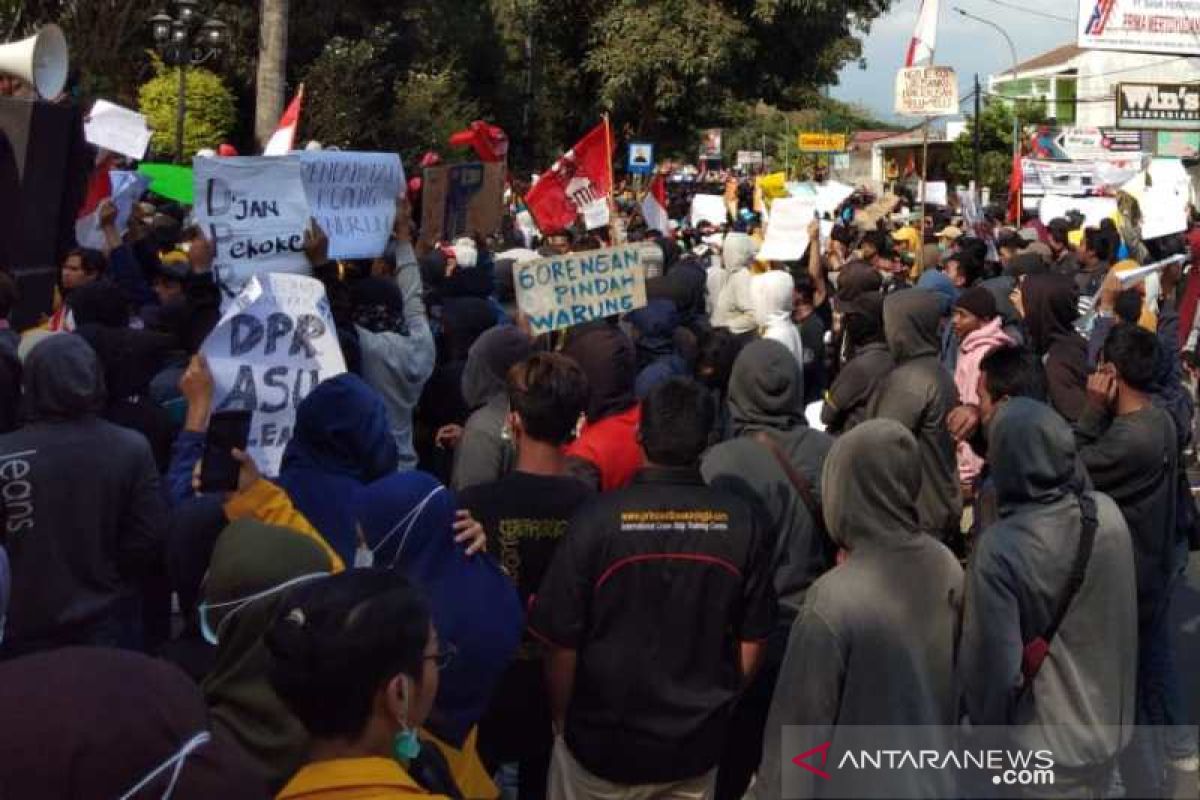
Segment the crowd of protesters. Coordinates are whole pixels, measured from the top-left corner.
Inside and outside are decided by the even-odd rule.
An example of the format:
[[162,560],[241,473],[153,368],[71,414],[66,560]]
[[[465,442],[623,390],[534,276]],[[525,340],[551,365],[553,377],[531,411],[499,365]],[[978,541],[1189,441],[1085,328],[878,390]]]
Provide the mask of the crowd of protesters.
[[[1014,746],[1054,751],[1057,797],[1197,796],[1197,745],[1186,718],[1168,614],[1196,529],[1188,477],[1195,406],[1190,384],[1200,279],[1177,261],[1130,287],[1120,272],[1200,247],[1200,235],[1141,241],[1136,210],[1091,229],[1069,219],[978,231],[945,209],[926,216],[895,200],[853,197],[794,264],[758,260],[764,225],[749,207],[702,229],[648,230],[633,211],[620,224],[648,255],[647,304],[632,313],[533,338],[514,301],[513,266],[533,258],[603,248],[610,231],[554,230],[531,242],[510,223],[501,237],[462,237],[417,256],[412,212],[404,202],[385,257],[332,263],[319,228],[305,238],[312,273],[324,282],[348,372],[319,384],[300,404],[278,477],[268,481],[244,452],[236,492],[200,493],[198,479],[215,387],[199,347],[220,317],[210,246],[181,205],[144,201],[121,232],[111,205],[101,210],[105,250],[72,250],[63,260],[53,308],[37,328],[16,332],[4,322],[18,300],[14,280],[0,271],[0,794],[6,797],[345,798],[386,797],[781,798],[785,725],[819,727],[836,748],[850,725],[1007,726]],[[968,796],[934,771],[895,786],[896,796]]]

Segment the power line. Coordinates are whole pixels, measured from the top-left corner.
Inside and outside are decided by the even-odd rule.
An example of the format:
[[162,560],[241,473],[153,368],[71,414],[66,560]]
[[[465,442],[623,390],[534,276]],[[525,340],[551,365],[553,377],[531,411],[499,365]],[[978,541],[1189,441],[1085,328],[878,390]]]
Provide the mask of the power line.
[[1008,2],[1004,0],[986,0],[997,5],[1041,17],[1075,25],[1075,20]]

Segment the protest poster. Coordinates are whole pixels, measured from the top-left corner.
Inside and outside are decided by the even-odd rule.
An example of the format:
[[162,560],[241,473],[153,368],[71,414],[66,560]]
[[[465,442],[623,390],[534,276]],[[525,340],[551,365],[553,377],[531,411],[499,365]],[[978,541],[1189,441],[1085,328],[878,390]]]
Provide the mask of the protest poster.
[[193,163],[196,220],[214,248],[213,272],[226,300],[236,296],[253,276],[277,272],[307,274],[310,270],[303,247],[304,230],[309,226],[309,207],[304,188],[300,158],[294,156],[260,157],[196,158]]
[[1117,211],[1117,200],[1112,197],[1082,197],[1078,198],[1059,195],[1047,195],[1039,202],[1039,218],[1044,224],[1055,218],[1065,218],[1070,211],[1077,211],[1084,215],[1084,227],[1099,227],[1102,220],[1113,216]]
[[[114,170],[108,173],[110,188],[109,199],[117,209],[117,216],[115,222],[118,232],[122,233],[126,230],[134,205],[147,189],[150,180],[135,172]],[[102,250],[107,243],[99,225],[99,209],[76,220],[76,241],[80,247]]]
[[1168,2],[1154,0],[1078,0],[1077,19],[1077,44],[1079,48],[1114,50],[1144,53],[1162,53],[1184,56],[1198,54],[1196,35],[1200,30],[1200,7],[1191,2]]
[[765,240],[757,256],[758,261],[795,261],[802,257],[809,244],[808,226],[814,219],[815,203],[809,199],[789,197],[777,199],[772,205],[770,222],[767,227]]
[[450,241],[460,236],[477,234],[488,235],[498,231],[502,220],[505,164],[501,163],[473,163],[425,168],[423,173],[422,206],[422,242],[430,246],[440,241]]
[[723,195],[701,194],[695,194],[692,199],[689,215],[690,224],[694,227],[706,222],[719,226],[724,225],[727,221],[728,212]]
[[738,150],[736,154],[735,166],[740,169],[746,169],[760,167],[764,164],[763,151]]
[[932,66],[903,68],[898,72],[895,84],[895,112],[902,115],[932,117],[958,114],[958,98],[957,79],[953,68]]
[[149,191],[167,199],[187,205],[194,205],[194,175],[191,167],[162,163],[148,163],[144,162],[138,165],[137,172],[150,180]]
[[389,241],[395,218],[396,202],[406,184],[404,172],[399,155],[392,153],[370,153],[339,151],[305,151],[300,154],[304,187],[311,215],[329,238],[329,258],[334,259],[358,259],[373,258],[383,254]]
[[929,205],[933,205],[944,206],[948,205],[948,187],[946,181],[929,181],[925,183],[924,202]]
[[247,450],[262,473],[270,478],[278,475],[283,453],[292,433],[298,404],[322,381],[347,371],[323,284],[314,278],[298,275],[264,273],[250,276],[242,292],[234,299],[201,347],[214,377],[214,411],[251,410],[253,414]]
[[633,311],[646,305],[645,266],[642,260],[644,252],[638,244],[580,252],[514,264],[514,284],[519,309],[529,322],[532,333],[536,335]]
[[101,148],[138,160],[144,159],[151,137],[151,132],[147,126],[145,116],[105,100],[97,100],[84,121],[84,133],[87,142]]

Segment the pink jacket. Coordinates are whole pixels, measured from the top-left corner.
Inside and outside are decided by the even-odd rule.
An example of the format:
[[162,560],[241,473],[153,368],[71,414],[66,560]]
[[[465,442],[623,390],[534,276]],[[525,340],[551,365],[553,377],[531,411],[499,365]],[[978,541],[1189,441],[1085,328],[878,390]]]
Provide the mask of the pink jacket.
[[[1002,329],[1002,319],[998,316],[966,337],[960,345],[954,378],[961,402],[965,404],[979,404],[977,386],[980,373],[980,364],[984,357],[999,347],[1012,345],[1013,341]],[[960,483],[972,483],[981,471],[984,461],[975,454],[968,443],[962,442],[957,447],[957,458]]]

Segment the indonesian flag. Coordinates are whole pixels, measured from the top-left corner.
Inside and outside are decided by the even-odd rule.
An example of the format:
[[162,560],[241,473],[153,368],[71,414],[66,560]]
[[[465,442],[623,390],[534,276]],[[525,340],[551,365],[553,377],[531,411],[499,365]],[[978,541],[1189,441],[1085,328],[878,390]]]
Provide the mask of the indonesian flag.
[[112,196],[112,186],[110,175],[113,165],[113,157],[105,155],[99,159],[89,178],[84,199],[77,213],[76,224],[76,241],[79,246],[94,249],[101,249],[104,244],[104,238],[100,231],[98,210],[101,203]]
[[276,130],[272,135],[265,147],[263,152],[263,156],[280,156],[287,155],[293,148],[294,142],[302,105],[304,89],[303,84],[301,84],[296,95],[283,113]]
[[670,231],[664,176],[660,174],[655,176],[650,185],[649,190],[643,199],[641,205],[642,215],[649,229],[657,230],[667,235]]
[[905,65],[907,67],[925,66],[932,64],[936,41],[939,6],[939,0],[921,0],[916,26],[907,51]]
[[578,215],[583,215],[587,229],[605,227],[609,222],[608,198],[611,191],[611,138],[607,119],[589,132],[548,170],[539,176],[527,194],[525,200],[540,230],[547,234],[560,231],[572,225]]

